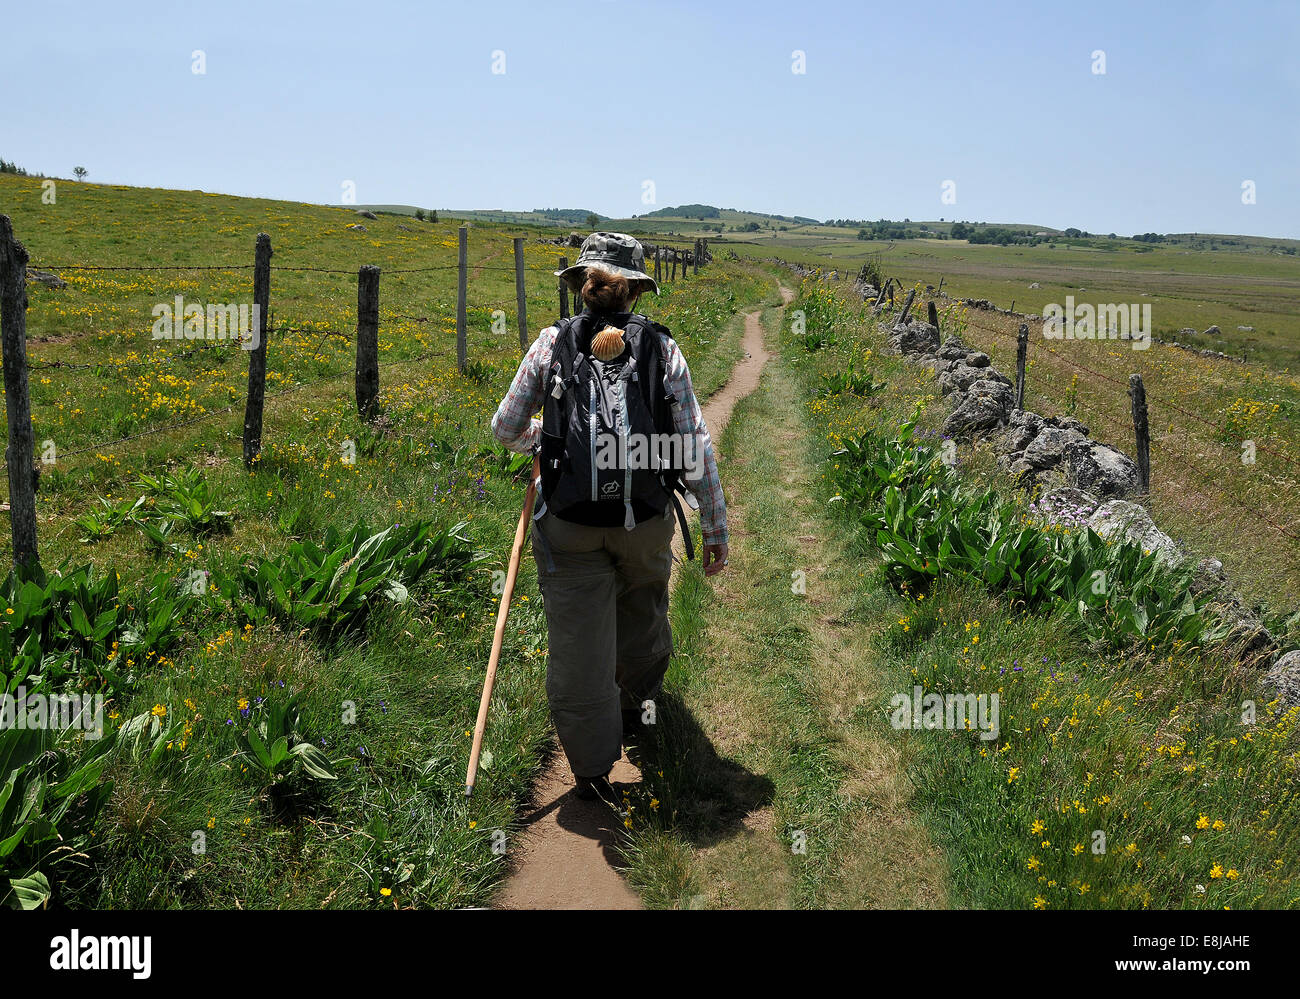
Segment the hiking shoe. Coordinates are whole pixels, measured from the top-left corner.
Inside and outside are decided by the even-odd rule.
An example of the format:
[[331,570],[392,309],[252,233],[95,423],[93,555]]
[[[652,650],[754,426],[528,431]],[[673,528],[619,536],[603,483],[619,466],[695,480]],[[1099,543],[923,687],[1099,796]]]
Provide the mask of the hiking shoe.
[[575,793],[578,798],[585,801],[601,800],[612,803],[616,798],[616,794],[607,774],[596,777],[575,777],[576,782]]

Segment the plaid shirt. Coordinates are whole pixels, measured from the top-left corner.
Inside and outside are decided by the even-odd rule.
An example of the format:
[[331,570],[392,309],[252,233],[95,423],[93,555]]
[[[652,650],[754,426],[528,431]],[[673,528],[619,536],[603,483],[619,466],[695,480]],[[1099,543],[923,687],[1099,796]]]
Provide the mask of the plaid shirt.
[[[707,544],[724,544],[728,538],[725,503],[710,436],[694,391],[686,361],[676,343],[669,337],[663,337],[667,385],[679,403],[673,410],[675,431],[685,440],[694,437],[704,456],[702,477],[692,484],[691,491],[699,503],[703,542]],[[527,352],[508,391],[491,422],[493,435],[510,450],[526,453],[539,443],[541,421],[532,415],[541,409],[557,328],[552,326],[542,331]]]

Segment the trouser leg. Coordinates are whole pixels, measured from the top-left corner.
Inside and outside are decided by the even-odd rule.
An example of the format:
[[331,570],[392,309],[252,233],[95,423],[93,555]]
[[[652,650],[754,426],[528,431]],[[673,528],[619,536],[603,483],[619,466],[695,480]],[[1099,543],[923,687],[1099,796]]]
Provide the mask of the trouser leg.
[[640,708],[645,700],[657,698],[672,654],[672,638],[668,615],[670,581],[672,560],[671,545],[675,524],[671,517],[652,519],[641,523],[631,532],[619,529],[612,531],[611,546],[615,555],[617,642],[616,681],[620,689],[620,705],[625,710]]
[[575,775],[585,778],[606,775],[622,754],[619,689],[615,679],[617,582],[613,556],[603,547],[604,529],[572,524],[548,514],[534,524],[534,531],[544,531],[555,571],[548,571],[548,560],[535,539],[533,545],[548,628],[547,695],[558,737]]

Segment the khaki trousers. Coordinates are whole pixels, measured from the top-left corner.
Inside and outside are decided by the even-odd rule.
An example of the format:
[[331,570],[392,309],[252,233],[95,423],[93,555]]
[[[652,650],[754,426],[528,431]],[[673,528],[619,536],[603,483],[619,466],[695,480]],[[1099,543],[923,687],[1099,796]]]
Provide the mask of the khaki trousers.
[[548,627],[547,695],[557,733],[575,776],[592,777],[606,775],[622,754],[622,709],[639,708],[644,700],[656,698],[672,652],[672,637],[667,613],[675,522],[671,505],[665,517],[653,517],[629,531],[622,526],[595,527],[569,523],[547,512],[533,524],[533,549]]

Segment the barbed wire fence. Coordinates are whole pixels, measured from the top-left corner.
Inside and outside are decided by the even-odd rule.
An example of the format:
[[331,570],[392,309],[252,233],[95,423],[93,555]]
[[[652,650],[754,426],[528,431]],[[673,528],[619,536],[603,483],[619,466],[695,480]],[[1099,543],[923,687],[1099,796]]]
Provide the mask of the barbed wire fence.
[[[386,269],[366,264],[356,270],[299,265],[271,265],[273,251],[269,234],[257,235],[253,264],[221,263],[185,265],[109,265],[78,263],[41,263],[33,266],[8,217],[0,214],[0,321],[8,438],[4,464],[9,480],[9,504],[15,566],[38,566],[35,499],[39,478],[29,388],[30,371],[88,371],[105,375],[140,369],[157,369],[158,360],[89,362],[33,361],[27,357],[27,272],[221,273],[242,274],[251,271],[256,329],[237,331],[250,359],[241,439],[244,464],[252,470],[260,458],[265,402],[354,376],[357,413],[365,420],[377,414],[381,371],[396,365],[415,364],[448,354],[446,349],[425,350],[414,356],[379,361],[378,332],[381,326],[379,287],[381,274],[402,275],[457,271],[455,323],[457,370],[460,375],[471,374],[467,340],[470,272],[512,273],[515,278],[516,320],[521,354],[528,349],[527,273],[555,274],[554,270],[524,266],[524,237],[513,237],[513,266],[468,261],[468,225],[458,227],[457,263]],[[311,324],[272,324],[270,279],[275,272],[355,277],[358,293],[355,330],[350,331]],[[353,368],[266,392],[266,351],[272,334],[316,336],[307,354],[317,357],[326,339],[357,344]],[[696,239],[689,250],[665,242],[647,243],[657,280],[686,280],[689,267],[697,275],[700,264],[711,259],[706,239]],[[61,458],[109,451],[131,442],[183,429],[235,412],[242,403],[236,402],[189,417],[61,452]],[[194,347],[166,355],[171,364],[214,348],[206,333]],[[387,319],[424,325],[436,321],[436,317],[389,311]],[[555,288],[562,318],[569,317],[569,286],[557,278]],[[558,256],[558,271],[567,267],[567,257]]]
[[[1133,441],[1139,476],[1139,492],[1148,497],[1151,489],[1150,456],[1150,408],[1169,411],[1206,427],[1221,435],[1227,428],[1189,410],[1168,398],[1148,395],[1140,372],[1131,372],[1128,382],[1068,357],[1050,345],[1041,344],[1029,335],[1029,322],[1020,322],[1016,336],[967,315],[966,326],[988,334],[1016,349],[1017,371],[1014,389],[1018,409],[1023,405],[1029,354],[1046,350],[1053,360],[1084,374],[1094,386],[1110,385],[1122,389],[1129,398],[1132,421],[1128,423],[1118,420],[1096,407],[1090,407],[1093,414]],[[1184,456],[1178,465],[1196,474],[1198,485],[1207,488],[1276,533],[1292,541],[1300,542],[1300,535],[1220,484],[1222,476],[1210,473]],[[1292,467],[1300,467],[1296,459],[1259,441],[1242,438],[1235,442],[1243,448],[1249,444],[1253,453],[1263,453]],[[979,311],[970,301],[942,296],[942,281],[937,291],[933,285],[926,286],[930,307],[941,296],[952,304],[966,305],[973,313]],[[1188,489],[1209,502],[1211,497],[1170,470],[1180,487]],[[913,286],[896,316],[905,315],[918,288]],[[872,312],[883,311],[886,291],[881,289]],[[928,320],[934,324],[936,316],[933,307]],[[1005,315],[1019,319],[1012,308]],[[1291,557],[1300,566],[1300,552]]]

